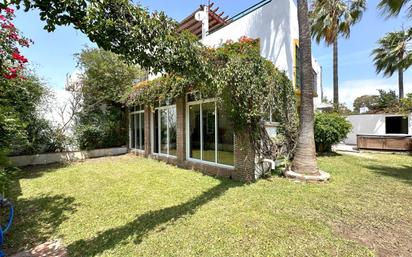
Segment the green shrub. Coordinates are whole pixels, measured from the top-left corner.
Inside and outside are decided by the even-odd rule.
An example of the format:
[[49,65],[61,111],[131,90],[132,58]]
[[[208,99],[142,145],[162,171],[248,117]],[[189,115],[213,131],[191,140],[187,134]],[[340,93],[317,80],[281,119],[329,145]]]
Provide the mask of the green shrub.
[[89,110],[85,111],[81,114],[80,121],[75,130],[75,135],[80,149],[85,150],[91,150],[101,148],[119,147],[126,145],[128,135],[127,130],[125,127],[124,116],[123,111],[116,107],[106,107],[104,110],[100,109]]
[[10,163],[7,157],[8,153],[9,152],[5,149],[0,149],[0,192],[3,196],[7,196],[10,189],[10,186],[12,178],[17,168],[13,167]]
[[351,131],[352,127],[351,122],[347,121],[345,117],[339,114],[335,113],[316,113],[315,118],[315,136],[316,148],[318,152],[328,152],[332,150],[332,145],[338,143],[346,138],[348,133]]

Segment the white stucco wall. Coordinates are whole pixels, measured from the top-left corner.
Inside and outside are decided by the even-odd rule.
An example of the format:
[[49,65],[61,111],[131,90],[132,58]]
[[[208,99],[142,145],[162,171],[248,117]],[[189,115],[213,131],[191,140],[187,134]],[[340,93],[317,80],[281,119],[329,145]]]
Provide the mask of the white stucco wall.
[[[299,39],[299,32],[297,12],[297,7],[293,0],[272,0],[271,2],[257,9],[241,18],[218,30],[208,35],[202,42],[206,45],[213,47],[217,47],[228,40],[236,41],[245,36],[256,39],[260,39],[261,49],[261,55],[265,58],[273,62],[278,69],[285,71],[289,78],[293,81],[295,46],[294,41]],[[317,89],[319,97],[315,101],[315,105],[320,101],[321,69],[319,63],[313,60],[312,64],[314,69],[317,74]]]
[[[357,134],[382,135],[386,135],[386,129],[385,118],[392,116],[398,116],[400,115],[386,114],[363,114],[361,115],[352,115],[347,117],[348,121],[352,123],[352,132],[348,134],[348,136],[344,143],[353,145],[357,144]],[[408,124],[409,122],[408,134],[412,136],[412,114],[410,114]]]
[[255,39],[259,38],[261,45],[261,55],[274,63],[278,68],[287,72],[289,78],[293,78],[293,68],[294,44],[293,40],[299,38],[298,30],[297,9],[295,4],[290,0],[274,0],[269,3],[222,28],[208,35],[202,42],[209,46],[216,47],[229,40],[238,41],[243,35]]

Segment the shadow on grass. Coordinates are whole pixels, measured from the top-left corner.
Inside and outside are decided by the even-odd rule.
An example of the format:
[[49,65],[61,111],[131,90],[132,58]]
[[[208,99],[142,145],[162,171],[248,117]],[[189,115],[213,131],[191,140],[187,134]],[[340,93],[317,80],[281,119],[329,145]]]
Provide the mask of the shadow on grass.
[[22,170],[17,173],[17,178],[20,179],[31,179],[40,177],[46,173],[57,171],[59,169],[64,168],[71,165],[69,164],[71,163],[57,163],[53,164],[41,165],[31,166],[27,166],[20,169]]
[[104,251],[112,249],[125,240],[131,237],[133,238],[135,244],[140,244],[146,235],[157,227],[168,222],[172,222],[185,217],[192,215],[202,206],[225,193],[230,188],[241,185],[242,184],[229,181],[222,180],[221,183],[189,201],[178,205],[154,211],[150,211],[140,216],[136,217],[136,219],[122,226],[114,228],[101,232],[94,237],[86,240],[80,240],[73,243],[67,247],[69,255],[73,257],[79,256],[83,257],[99,255]]
[[321,152],[317,153],[317,157],[339,157],[343,155],[341,153],[335,152],[331,151],[333,152]]
[[365,167],[373,172],[383,176],[386,176],[398,179],[402,182],[412,185],[412,167],[410,166],[404,165],[396,167],[383,165],[368,165],[370,166],[365,166]]
[[50,195],[46,194],[34,198],[14,200],[15,212],[15,217],[12,228],[9,234],[6,235],[6,242],[5,247],[8,253],[13,253],[43,243],[56,233],[59,225],[67,219],[69,215],[76,211],[75,199],[72,197],[67,197],[63,195]]

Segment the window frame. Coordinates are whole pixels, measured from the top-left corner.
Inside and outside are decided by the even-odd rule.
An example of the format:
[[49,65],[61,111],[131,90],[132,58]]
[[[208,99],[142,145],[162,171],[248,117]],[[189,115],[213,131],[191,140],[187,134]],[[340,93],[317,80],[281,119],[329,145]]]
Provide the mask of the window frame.
[[[186,131],[185,129],[186,147],[186,159],[192,162],[211,165],[213,166],[220,167],[228,169],[235,169],[234,165],[230,165],[218,163],[218,110],[216,100],[215,98],[203,99],[195,101],[188,101],[188,94],[186,94],[186,104],[185,123]],[[207,161],[203,160],[203,137],[204,139],[203,130],[203,104],[210,103],[213,102],[215,106],[215,148],[215,162]],[[189,130],[190,124],[190,106],[194,105],[200,105],[200,159],[190,158],[190,134]],[[233,159],[234,157],[233,163],[235,164],[235,150],[233,145]],[[235,146],[235,141],[234,144]]]
[[[143,152],[145,151],[145,144],[143,143],[144,131],[144,125],[142,129],[142,121],[141,123],[142,117],[144,120],[144,107],[140,106],[138,110],[136,106],[133,106],[133,111],[129,113],[129,147],[131,150]],[[137,138],[135,134],[134,138],[134,148],[130,147],[132,146],[132,133],[136,133],[137,128],[137,124],[138,126],[139,125],[138,129],[139,133],[139,146],[142,148],[137,148]],[[134,125],[134,130],[133,132],[131,119],[133,115],[134,117],[133,121]],[[139,118],[138,124],[137,123],[136,117],[140,117]]]
[[[171,155],[170,152],[170,140],[169,123],[170,122],[166,122],[166,134],[167,148],[167,152],[166,154],[161,152],[161,111],[165,109],[167,115],[166,120],[168,121],[169,111],[169,110],[174,108],[176,113],[176,126],[177,124],[177,113],[176,104],[167,105],[161,106],[161,102],[159,100],[159,106],[155,107],[155,111],[158,111],[157,120],[155,121],[154,118],[154,112],[151,113],[151,133],[150,131],[151,137],[151,154],[158,156],[161,156],[171,158],[177,158],[177,156],[175,155]],[[155,123],[156,121],[158,126],[156,131],[158,138],[158,146],[159,152],[157,153],[154,152],[154,135],[155,131],[154,130],[155,126],[154,121]],[[177,132],[177,125],[176,127],[176,134]],[[176,151],[177,153],[177,148]]]

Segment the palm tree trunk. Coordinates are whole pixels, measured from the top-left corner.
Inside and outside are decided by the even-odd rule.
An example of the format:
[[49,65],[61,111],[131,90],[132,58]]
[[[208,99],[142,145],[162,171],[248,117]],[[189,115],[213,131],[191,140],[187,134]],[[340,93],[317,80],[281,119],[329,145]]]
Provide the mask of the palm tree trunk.
[[337,36],[333,44],[333,102],[335,109],[338,109],[339,107],[339,88],[338,65],[338,38]]
[[404,73],[403,68],[399,68],[398,71],[398,76],[399,92],[399,99],[405,98],[404,97]]
[[308,175],[319,175],[319,171],[317,167],[314,134],[314,114],[313,91],[313,83],[314,79],[312,71],[312,63],[311,44],[310,29],[309,25],[307,0],[298,0],[299,37],[302,65],[302,88],[301,95],[300,118],[300,124],[298,141],[295,156],[292,165],[292,170],[297,173]]

